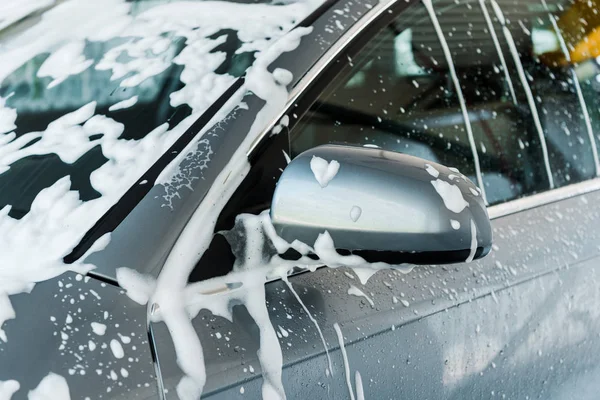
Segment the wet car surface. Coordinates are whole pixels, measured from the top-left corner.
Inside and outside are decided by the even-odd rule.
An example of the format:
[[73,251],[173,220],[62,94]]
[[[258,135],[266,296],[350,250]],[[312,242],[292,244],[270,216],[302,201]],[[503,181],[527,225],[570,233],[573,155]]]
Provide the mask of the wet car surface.
[[[594,3],[485,1],[341,2],[276,4],[119,2],[97,9],[96,22],[111,17],[113,24],[96,32],[83,29],[72,38],[61,38],[60,12],[90,12],[85,2],[36,2],[0,21],[0,51],[14,59],[1,71],[0,102],[0,189],[2,253],[0,257],[0,398],[26,398],[29,391],[67,393],[73,398],[288,398],[594,398],[598,392],[598,288],[596,282],[598,255],[598,119],[595,50],[577,47],[585,35],[570,28],[575,14],[594,25]],[[320,268],[288,277],[259,270],[276,262],[273,246],[263,236],[253,245],[264,247],[257,260],[244,261],[238,248],[251,249],[252,225],[268,209],[278,180],[289,159],[326,142],[371,146],[413,155],[458,169],[486,195],[495,240],[490,256],[472,263],[394,268],[375,272],[349,268]],[[62,54],[72,68],[60,69],[50,54]],[[59,36],[35,37],[48,30]],[[231,22],[234,11],[245,17]]]

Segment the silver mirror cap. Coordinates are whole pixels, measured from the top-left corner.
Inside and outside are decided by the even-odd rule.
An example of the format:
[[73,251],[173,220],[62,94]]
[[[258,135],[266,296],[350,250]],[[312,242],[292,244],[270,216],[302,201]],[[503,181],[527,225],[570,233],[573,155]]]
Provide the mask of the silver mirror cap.
[[383,261],[393,263],[436,264],[452,263],[485,256],[491,250],[492,232],[487,211],[479,190],[469,179],[456,170],[412,156],[373,148],[332,145],[324,145],[306,151],[291,161],[282,174],[275,191],[270,212],[272,221],[277,233],[288,242],[296,240],[312,246],[320,233],[328,231],[338,252],[359,254],[369,262]]

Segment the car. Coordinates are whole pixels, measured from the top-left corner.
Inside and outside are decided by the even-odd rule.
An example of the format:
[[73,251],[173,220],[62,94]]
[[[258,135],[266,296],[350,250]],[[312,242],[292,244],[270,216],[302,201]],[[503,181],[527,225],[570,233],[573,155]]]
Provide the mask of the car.
[[433,399],[492,398],[595,399],[599,393],[600,295],[598,287],[600,171],[597,146],[600,140],[599,65],[594,41],[598,6],[595,1],[427,0],[307,0],[294,2],[29,0],[0,7],[0,388],[0,399],[235,398]]

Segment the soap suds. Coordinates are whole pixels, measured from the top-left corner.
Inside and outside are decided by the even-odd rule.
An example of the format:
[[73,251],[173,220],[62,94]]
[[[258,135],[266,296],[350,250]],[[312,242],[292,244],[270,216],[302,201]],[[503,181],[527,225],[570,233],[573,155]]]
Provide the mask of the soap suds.
[[341,165],[335,160],[328,162],[322,158],[317,156],[313,156],[310,162],[310,167],[317,181],[322,188],[325,188],[338,172]]
[[28,393],[28,400],[70,400],[70,391],[66,379],[59,375],[51,372],[45,377],[44,377],[37,387]]
[[361,290],[355,286],[351,285],[347,292],[349,295],[353,295],[358,297],[362,297],[366,299],[373,308],[374,308],[374,303],[372,299]]
[[120,359],[124,357],[124,352],[123,348],[121,344],[118,340],[114,339],[113,338],[110,342],[110,348],[115,358]]
[[344,363],[344,368],[346,380],[347,385],[350,397],[351,400],[355,400],[355,398],[352,386],[350,373],[350,369],[349,365],[346,351],[344,343],[343,335],[339,326],[338,323],[334,323],[334,329],[336,333],[338,340]]
[[[323,347],[325,351],[328,364],[328,369],[329,373],[333,375],[334,373],[327,345],[322,332],[318,323],[312,315],[291,284],[285,275],[281,277],[287,285],[290,290],[309,318],[315,327],[320,337]],[[327,376],[327,370],[326,373]]]
[[425,168],[428,173],[433,177],[437,179],[439,176],[439,171],[429,164],[425,164]]
[[353,272],[356,274],[360,281],[362,285],[366,285],[371,277],[378,272],[378,269],[373,268],[361,267],[352,267]]
[[136,104],[138,100],[138,96],[136,95],[128,99],[116,103],[109,107],[109,111],[115,111],[123,109],[129,108]]
[[15,380],[8,380],[6,381],[0,381],[0,400],[11,400],[12,395],[17,391],[20,389],[20,383]]
[[[210,38],[217,31],[233,29],[241,43],[236,53],[256,52],[255,64],[248,72],[245,87],[214,117],[213,125],[240,104],[241,96],[249,90],[264,99],[272,98],[259,119],[261,127],[280,110],[287,99],[287,91],[278,81],[289,79],[289,73],[280,69],[274,78],[266,68],[280,53],[294,49],[293,42],[311,29],[303,28],[278,45],[278,40],[291,30],[295,24],[319,5],[320,1],[305,1],[283,5],[261,4],[240,4],[216,1],[182,2],[154,5],[134,16],[130,14],[132,3],[121,0],[94,2],[72,0],[60,2],[42,14],[41,18],[6,38],[1,49],[0,83],[39,54],[49,54],[36,73],[49,81],[50,91],[67,79],[84,71],[109,71],[116,86],[132,89],[174,65],[181,65],[181,88],[169,95],[169,104],[173,107],[188,104],[192,114],[175,126],[162,123],[139,140],[119,139],[126,128],[123,124],[97,112],[101,105],[92,101],[50,122],[44,131],[15,134],[18,111],[5,105],[8,97],[0,98],[0,173],[7,171],[14,163],[26,157],[57,154],[64,163],[73,163],[98,145],[108,161],[90,175],[90,184],[101,196],[83,203],[67,176],[40,192],[32,203],[31,211],[18,221],[8,215],[10,205],[0,211],[0,340],[9,340],[1,329],[4,321],[16,317],[8,296],[31,291],[35,283],[58,276],[68,270],[86,273],[93,266],[63,264],[62,260],[93,225],[236,79],[233,75],[214,73],[224,60],[225,54],[215,50],[227,37]],[[22,17],[53,2],[28,0],[13,8],[14,14],[4,13],[0,26],[14,22],[11,16]],[[98,61],[87,59],[84,55],[87,42],[104,42],[108,48]],[[178,53],[175,48],[179,43],[164,37],[168,34],[185,39],[186,46]],[[193,148],[201,139],[206,127],[187,148]],[[132,105],[133,95],[118,106]],[[264,75],[273,82],[267,86]],[[65,23],[73,28],[64,30]]]
[[357,400],[365,400],[364,392],[361,375],[359,371],[355,371],[355,378],[356,392],[356,396]]
[[35,12],[55,4],[55,0],[21,0],[17,2],[9,2],[11,1],[0,2],[0,31],[8,27]]
[[126,291],[127,296],[137,303],[143,305],[147,303],[150,296],[153,292],[155,288],[155,281],[151,278],[129,268],[118,268],[116,271],[116,276],[120,286],[122,288]]
[[106,329],[106,325],[96,322],[92,322],[91,324],[92,330],[96,335],[103,336],[105,333]]
[[459,187],[455,185],[439,179],[430,182],[436,191],[442,199],[447,209],[457,214],[463,211],[465,207],[468,207],[468,203],[464,199]]
[[505,78],[514,104],[518,106],[518,103],[513,84],[506,62],[503,52],[491,19],[489,13],[485,4],[485,0],[479,0],[480,6],[485,19],[490,34],[500,61]]
[[470,251],[468,256],[465,262],[470,263],[474,259],[477,249],[477,233],[476,226],[473,220],[471,220],[470,224],[471,236]]
[[61,47],[49,56],[40,67],[38,71],[37,76],[41,78],[50,76],[53,80],[48,84],[47,88],[50,89],[61,83],[72,75],[76,75],[84,71],[93,64],[93,60],[87,59],[82,55],[86,43],[82,40],[68,43]]

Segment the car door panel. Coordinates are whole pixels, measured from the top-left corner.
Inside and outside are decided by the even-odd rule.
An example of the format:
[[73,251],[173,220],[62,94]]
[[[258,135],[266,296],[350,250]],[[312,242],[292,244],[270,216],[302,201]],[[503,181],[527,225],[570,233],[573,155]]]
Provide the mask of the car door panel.
[[11,400],[27,399],[29,391],[34,389],[50,371],[67,379],[71,399],[99,398],[114,399],[156,399],[159,395],[147,332],[146,307],[132,302],[120,288],[68,271],[59,277],[36,284],[31,292],[12,296],[10,300],[16,312],[16,318],[6,321],[3,325],[8,341],[0,341],[0,381],[17,380],[21,389],[15,393]]
[[[482,367],[478,354],[486,354],[487,342],[471,341],[463,356],[466,366],[454,366],[452,371],[444,372],[445,366],[436,352],[460,352],[466,338],[475,338],[483,329],[499,336],[493,343],[512,343],[512,335],[532,334],[542,343],[554,343],[562,337],[560,332],[549,329],[539,332],[534,324],[524,323],[542,309],[552,321],[553,314],[564,313],[564,294],[556,294],[556,282],[561,281],[576,292],[577,282],[585,279],[586,271],[599,262],[598,236],[594,228],[600,221],[600,211],[586,206],[600,200],[600,193],[595,192],[498,218],[493,221],[495,248],[488,257],[469,265],[417,267],[407,274],[392,270],[377,272],[363,288],[349,270],[324,268],[292,277],[290,281],[321,327],[330,351],[339,347],[333,327],[334,322],[340,324],[347,343],[356,343],[348,350],[349,358],[363,367],[353,367],[363,373],[363,381],[390,373],[385,384],[370,386],[374,393],[391,393],[390,384],[424,398],[447,397],[480,387],[464,379]],[[273,326],[284,328],[290,336],[280,338],[284,356],[284,384],[289,398],[304,396],[306,389],[319,398],[347,398],[343,368],[338,356],[333,355],[335,376],[325,376],[326,360],[317,331],[283,281],[266,284],[268,308]],[[260,369],[256,354],[258,347],[258,330],[243,307],[235,307],[233,323],[203,312],[192,322],[204,346],[208,378],[204,393],[215,398],[227,398],[244,386],[246,395],[252,396],[251,390],[260,390]],[[168,332],[163,324],[155,324],[153,328],[165,387],[172,393],[182,375],[176,364]],[[430,392],[426,371],[430,369],[440,374],[460,374],[460,368],[466,368],[465,377],[451,379],[451,383],[437,382],[438,391]],[[598,297],[594,284],[583,285],[580,296],[590,302],[582,305],[588,312],[597,305]],[[536,350],[534,345],[521,351],[527,354],[512,362],[514,370],[526,370]],[[373,308],[366,299],[348,295],[350,284],[359,287],[375,303]],[[581,370],[562,371],[564,380],[576,379]],[[595,349],[599,343],[590,339],[581,351],[586,353]],[[558,384],[546,381],[549,392],[560,390]],[[589,317],[590,330],[599,323],[598,317]],[[428,340],[436,342],[435,351],[426,349]],[[561,352],[548,355],[557,363]],[[552,296],[539,288],[553,287]],[[400,371],[418,371],[408,376]],[[497,378],[510,379],[495,371]],[[510,386],[507,382],[495,390]],[[482,387],[493,385],[492,379]]]

